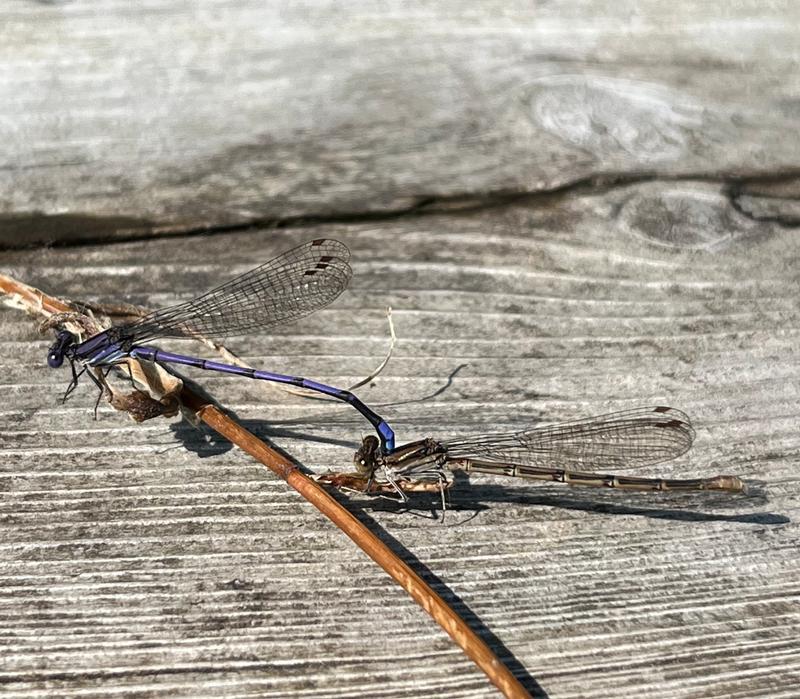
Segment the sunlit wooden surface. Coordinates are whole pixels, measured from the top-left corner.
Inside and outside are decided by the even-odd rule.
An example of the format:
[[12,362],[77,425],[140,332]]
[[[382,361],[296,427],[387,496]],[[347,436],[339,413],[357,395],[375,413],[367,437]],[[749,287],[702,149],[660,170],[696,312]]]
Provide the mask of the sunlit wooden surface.
[[[742,3],[723,12],[689,3],[605,7],[600,3],[537,7],[436,5],[342,10],[331,5],[269,14],[257,4],[202,3],[198,10],[160,1],[141,9],[112,3],[9,3],[0,13],[3,76],[0,241],[7,246],[49,238],[90,240],[84,245],[0,251],[1,270],[61,297],[161,306],[189,298],[306,239],[333,236],[351,247],[355,274],[351,287],[333,306],[292,326],[227,342],[254,366],[348,386],[377,366],[390,343],[384,309],[390,304],[399,340],[390,364],[359,396],[389,420],[401,441],[510,429],[650,404],[674,405],[692,416],[698,435],[690,455],[644,474],[680,477],[732,472],[752,483],[749,496],[626,494],[476,477],[457,479],[443,524],[434,497],[418,496],[409,508],[357,495],[340,496],[465,614],[536,694],[552,697],[795,697],[800,673],[800,569],[797,564],[800,238],[797,234],[797,51],[790,9]],[[494,690],[439,628],[344,537],[273,476],[227,443],[174,418],[137,425],[104,404],[93,421],[94,388],[87,384],[62,406],[69,371],[46,367],[47,338],[21,311],[0,309],[0,682],[10,697],[494,696]],[[368,424],[347,406],[301,398],[250,380],[186,371],[244,422],[311,470],[346,469]],[[176,341],[175,351],[205,352],[192,342]]]

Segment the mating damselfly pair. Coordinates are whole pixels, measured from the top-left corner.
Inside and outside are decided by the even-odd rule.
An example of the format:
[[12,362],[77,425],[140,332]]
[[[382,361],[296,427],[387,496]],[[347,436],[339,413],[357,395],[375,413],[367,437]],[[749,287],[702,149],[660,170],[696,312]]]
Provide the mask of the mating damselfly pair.
[[[367,436],[355,456],[356,476],[364,481],[367,491],[378,478],[405,500],[405,493],[431,486],[443,492],[450,482],[449,470],[455,469],[579,485],[642,490],[717,490],[743,493],[746,485],[734,476],[679,480],[622,476],[596,472],[641,467],[675,459],[691,447],[695,433],[686,414],[669,407],[641,408],[507,434],[492,434],[442,442],[429,438],[395,447],[395,433],[385,420],[351,392],[301,377],[262,371],[161,350],[148,344],[156,339],[201,336],[207,339],[217,339],[264,330],[302,318],[330,304],[345,290],[352,275],[347,247],[336,240],[317,239],[297,247],[190,301],[161,309],[127,324],[114,326],[82,341],[68,330],[60,330],[48,354],[48,364],[55,369],[68,360],[73,376],[65,397],[74,390],[84,372],[103,390],[103,381],[89,370],[106,371],[130,359],[188,366],[305,388],[350,403],[376,430],[377,436]],[[344,481],[322,477],[334,486]]]

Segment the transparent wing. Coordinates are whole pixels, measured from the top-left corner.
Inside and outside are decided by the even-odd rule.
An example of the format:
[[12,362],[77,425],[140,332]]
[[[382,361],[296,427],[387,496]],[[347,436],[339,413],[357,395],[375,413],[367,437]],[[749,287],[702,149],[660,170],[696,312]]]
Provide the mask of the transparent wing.
[[673,408],[663,407],[645,407],[569,422],[560,423],[516,433],[491,434],[444,442],[449,459],[472,458],[500,463],[504,462],[543,467],[557,467],[575,471],[612,470],[640,467],[674,459],[688,451],[692,444],[695,434],[687,415]]
[[346,245],[334,240],[318,239],[299,246],[190,301],[156,311],[132,323],[115,327],[109,332],[115,339],[132,344],[140,344],[161,337],[179,337],[199,333],[211,339],[262,331],[277,325],[289,323],[325,307],[337,298],[348,285],[352,272],[348,263],[350,254]]

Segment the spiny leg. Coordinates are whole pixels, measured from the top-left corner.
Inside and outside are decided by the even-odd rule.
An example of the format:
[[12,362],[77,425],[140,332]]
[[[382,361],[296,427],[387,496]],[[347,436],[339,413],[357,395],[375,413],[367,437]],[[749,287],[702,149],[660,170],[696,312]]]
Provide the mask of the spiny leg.
[[101,370],[101,378],[96,376],[91,372],[86,373],[99,389],[99,393],[94,407],[93,414],[95,420],[97,420],[97,412],[99,405],[107,390],[110,390],[106,381],[106,378],[112,367],[108,367],[105,371]]
[[134,390],[138,390],[133,377],[133,373],[129,365],[128,370],[128,379],[132,389]]
[[72,360],[70,364],[72,373],[72,379],[62,398],[62,404],[66,402],[66,401],[71,394],[77,387],[79,382],[79,378],[85,373],[87,368],[84,366],[82,370],[78,373],[75,368],[75,362]]
[[399,501],[405,504],[408,502],[408,497],[398,484],[395,478],[391,474],[389,470],[384,466],[383,471],[388,483],[389,483],[398,495],[399,497]]
[[441,472],[437,472],[437,476],[442,505],[442,517],[441,522],[444,523],[447,508],[446,503],[446,487],[445,489],[446,480]]

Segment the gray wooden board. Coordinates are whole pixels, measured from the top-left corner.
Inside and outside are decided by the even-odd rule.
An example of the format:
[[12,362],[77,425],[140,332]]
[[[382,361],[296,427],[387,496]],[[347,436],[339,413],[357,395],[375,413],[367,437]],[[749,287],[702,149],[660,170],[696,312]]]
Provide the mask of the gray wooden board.
[[125,236],[306,217],[402,211],[452,198],[547,190],[592,177],[654,173],[665,176],[797,174],[800,151],[797,130],[800,83],[797,3],[744,1],[726,5],[692,2],[527,2],[297,3],[225,0],[124,2],[37,2],[5,0],[0,17],[0,245],[28,244],[44,240]]
[[[696,447],[681,460],[644,473],[679,476],[733,472],[756,485],[749,496],[629,494],[474,476],[457,480],[444,524],[430,515],[433,499],[415,498],[410,513],[385,500],[343,495],[350,506],[461,608],[529,683],[552,697],[795,697],[800,689],[799,436],[798,309],[800,238],[784,227],[748,218],[715,183],[653,181],[483,212],[379,223],[130,242],[110,246],[4,253],[2,268],[47,291],[71,297],[162,305],[189,297],[302,240],[328,234],[351,246],[355,276],[350,289],[333,306],[289,328],[228,343],[253,364],[346,386],[371,370],[388,346],[384,307],[391,304],[400,341],[386,370],[358,394],[391,421],[401,440],[509,429],[649,404],[674,405],[691,414],[697,429]],[[249,457],[175,419],[136,424],[104,404],[92,421],[93,389],[84,384],[64,406],[58,402],[68,376],[45,365],[48,342],[22,313],[6,309],[0,314],[0,378],[2,382],[0,492],[0,681],[8,697],[277,696],[493,696],[493,688],[438,627],[346,538],[280,481]],[[314,470],[344,469],[368,425],[348,406],[307,400],[255,382],[193,371],[200,382],[250,426]],[[178,340],[169,346],[189,351],[198,347]]]

